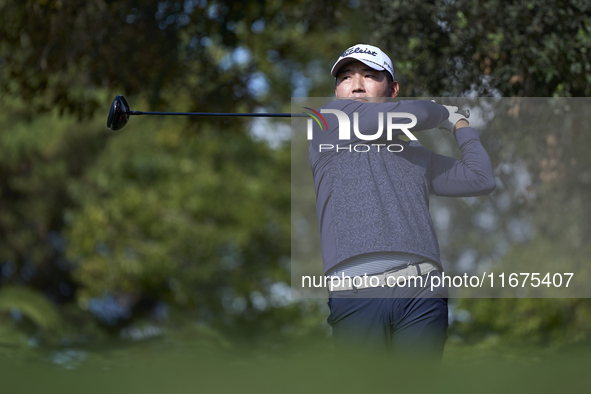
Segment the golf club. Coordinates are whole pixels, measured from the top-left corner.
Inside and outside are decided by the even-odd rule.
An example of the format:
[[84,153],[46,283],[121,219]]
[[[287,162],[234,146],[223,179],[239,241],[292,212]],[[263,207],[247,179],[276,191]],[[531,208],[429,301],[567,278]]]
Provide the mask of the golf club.
[[[122,129],[128,121],[130,115],[165,115],[188,116],[218,116],[241,117],[308,117],[308,115],[303,113],[232,113],[191,112],[152,112],[134,111],[130,110],[129,105],[126,100],[122,95],[117,95],[114,100],[109,111],[107,122],[107,127],[111,130],[116,131]],[[459,110],[458,113],[460,113],[467,118],[470,116],[469,110]]]
[[302,114],[280,113],[222,113],[200,112],[152,112],[134,111],[130,110],[129,106],[126,100],[122,95],[117,95],[112,104],[108,115],[107,126],[110,130],[117,131],[124,127],[128,121],[130,115],[165,115],[188,116],[218,116],[241,117],[305,117],[308,115]]

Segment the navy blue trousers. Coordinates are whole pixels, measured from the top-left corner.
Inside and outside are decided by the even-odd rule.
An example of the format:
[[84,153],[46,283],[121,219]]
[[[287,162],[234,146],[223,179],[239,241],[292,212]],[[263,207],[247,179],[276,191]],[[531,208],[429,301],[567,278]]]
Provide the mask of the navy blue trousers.
[[[362,348],[369,351],[389,352],[399,356],[425,356],[441,358],[447,337],[448,319],[447,289],[443,287],[431,289],[429,280],[425,280],[423,286],[372,288],[350,291],[333,292],[329,294],[330,315],[327,320],[332,327],[334,342],[338,348]],[[441,274],[432,271],[431,276]],[[422,277],[428,279],[427,274]]]

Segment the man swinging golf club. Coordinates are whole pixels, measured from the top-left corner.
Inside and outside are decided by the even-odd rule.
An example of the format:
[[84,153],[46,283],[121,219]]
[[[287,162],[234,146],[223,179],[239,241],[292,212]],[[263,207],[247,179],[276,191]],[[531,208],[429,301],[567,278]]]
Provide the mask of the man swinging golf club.
[[[430,101],[408,101],[388,102],[387,98],[395,98],[399,92],[390,58],[376,46],[360,44],[348,49],[338,58],[330,73],[336,78],[335,92],[337,100],[320,109],[328,126],[328,131],[316,130],[310,143],[309,156],[315,183],[321,245],[325,275],[342,278],[368,277],[363,283],[347,281],[329,287],[330,323],[336,345],[356,345],[368,349],[381,349],[402,355],[431,355],[441,357],[447,337],[448,320],[447,289],[442,287],[431,288],[427,280],[429,276],[441,276],[442,268],[436,234],[429,212],[429,195],[448,196],[474,196],[489,194],[495,187],[491,161],[481,144],[478,131],[470,127],[466,117],[456,112],[458,107],[443,106]],[[402,148],[395,151],[381,148],[394,141],[387,140],[387,133],[375,133],[386,125],[385,114],[394,112],[393,123],[409,123],[414,115],[416,123],[411,132],[439,127],[453,133],[462,155],[462,161],[430,152],[417,141],[394,140]],[[349,140],[340,139],[338,111],[344,113],[353,121],[357,116],[357,126],[350,124]],[[409,281],[406,286],[392,285],[412,277],[426,279],[423,283]],[[351,149],[357,142],[370,148],[360,150]],[[369,142],[369,136],[378,136]]]

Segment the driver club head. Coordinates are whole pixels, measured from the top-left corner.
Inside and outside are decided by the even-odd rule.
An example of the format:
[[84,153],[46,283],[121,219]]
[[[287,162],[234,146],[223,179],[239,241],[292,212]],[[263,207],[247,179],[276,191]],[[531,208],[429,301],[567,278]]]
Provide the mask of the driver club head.
[[129,106],[126,100],[122,95],[115,96],[115,98],[111,106],[108,116],[107,123],[107,127],[111,130],[115,131],[119,130],[125,126],[129,118]]

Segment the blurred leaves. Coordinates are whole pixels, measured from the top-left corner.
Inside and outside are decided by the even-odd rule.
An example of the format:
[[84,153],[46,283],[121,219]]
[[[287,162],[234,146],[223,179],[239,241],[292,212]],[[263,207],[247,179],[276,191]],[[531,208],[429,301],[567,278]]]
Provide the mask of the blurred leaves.
[[262,291],[261,284],[279,280],[288,281],[288,272],[276,264],[280,258],[288,259],[289,249],[289,156],[285,149],[273,150],[261,142],[254,142],[246,134],[217,132],[205,124],[197,132],[153,121],[144,123],[140,135],[133,132],[119,134],[81,181],[71,185],[71,196],[83,209],[68,213],[70,246],[68,253],[70,260],[76,262],[75,276],[83,289],[80,294],[82,301],[110,290],[138,294],[148,292],[150,297],[180,304],[215,303],[219,309],[221,298],[211,296],[223,286],[229,286],[246,297],[254,290]]
[[0,312],[5,312],[16,309],[41,329],[46,330],[57,329],[62,323],[60,315],[56,308],[45,296],[34,290],[25,287],[15,286],[10,286],[0,289]]
[[409,97],[420,96],[505,96],[538,97],[565,96],[579,97],[591,95],[591,60],[587,51],[591,46],[591,4],[584,0],[547,0],[534,2],[489,0],[476,2],[467,0],[430,2],[381,0],[369,3],[370,10],[376,18],[372,20],[373,40],[389,51],[400,76],[402,95]]
[[[263,2],[223,1],[129,1],[107,2],[99,0],[85,2],[69,1],[29,1],[22,2],[3,2],[0,6],[0,58],[2,62],[0,84],[0,91],[25,99],[31,111],[38,113],[59,109],[60,113],[70,113],[86,119],[105,105],[100,96],[101,90],[116,91],[129,96],[141,94],[148,99],[151,108],[165,107],[167,97],[185,90],[190,96],[191,103],[202,111],[215,109],[219,112],[230,109],[233,100],[242,100],[242,105],[251,106],[256,103],[256,96],[248,87],[252,79],[264,73],[273,85],[283,79],[283,86],[276,86],[271,94],[284,100],[280,92],[290,88],[290,73],[323,55],[323,50],[344,39],[339,33],[339,24],[346,23],[351,10],[343,2],[283,1],[270,0]],[[324,38],[320,46],[313,36]],[[312,46],[300,38],[305,34],[307,40]]]
[[107,134],[104,117],[113,96],[124,93],[134,109],[228,112],[285,111],[292,93],[331,92],[333,82],[327,70],[335,52],[352,40],[353,28],[364,21],[351,18],[356,9],[345,2],[283,1],[248,2],[236,1],[89,1],[33,1],[0,3],[0,99],[5,110],[0,116],[0,284],[18,284],[43,291],[72,324],[63,329],[63,337],[76,343],[81,337],[101,338],[88,318],[92,312],[106,333],[151,315],[158,304],[179,308],[201,323],[235,330],[246,336],[257,332],[298,333],[318,330],[319,308],[289,301],[289,146],[270,147],[263,139],[252,140],[249,130],[259,128],[257,136],[273,133],[272,129],[262,130],[260,124],[226,119],[133,119],[121,134]]

